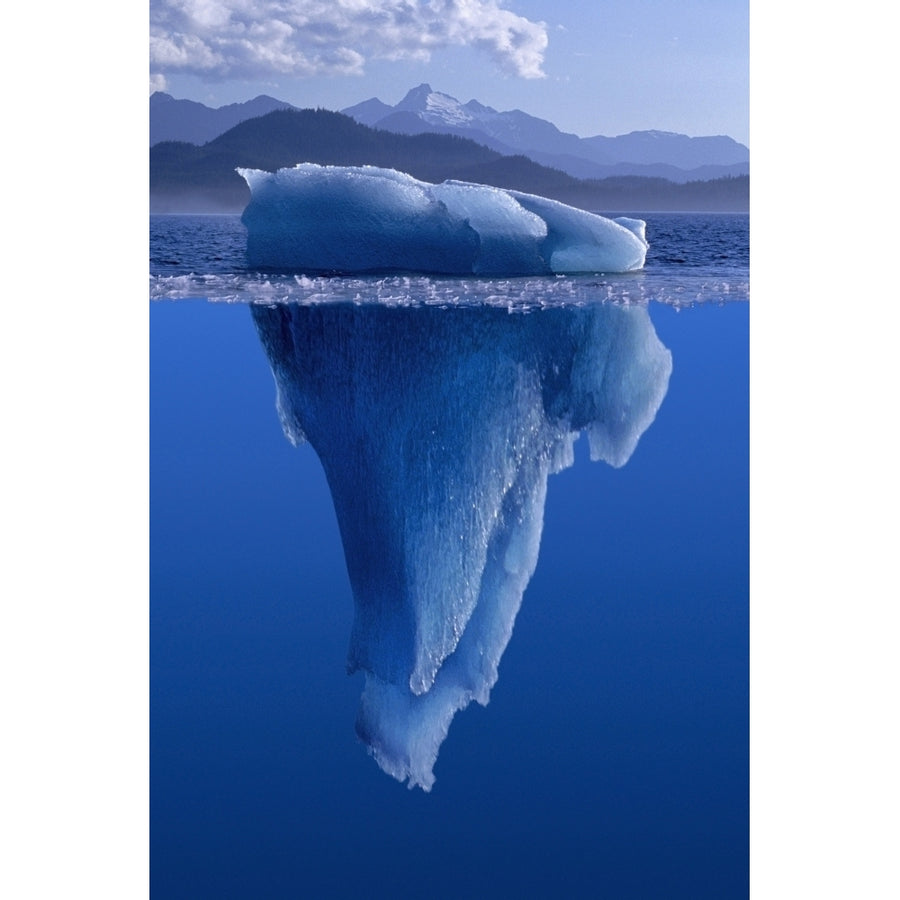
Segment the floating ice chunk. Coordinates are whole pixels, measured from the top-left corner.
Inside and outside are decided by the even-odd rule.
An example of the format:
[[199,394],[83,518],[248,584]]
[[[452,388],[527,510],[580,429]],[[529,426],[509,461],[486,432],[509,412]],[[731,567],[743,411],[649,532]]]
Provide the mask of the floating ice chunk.
[[551,309],[520,316],[492,307],[445,309],[345,304],[307,305],[252,306],[257,329],[275,377],[279,415],[291,440],[308,439],[321,460],[332,493],[356,607],[347,667],[366,672],[356,730],[385,772],[428,790],[434,781],[433,766],[454,714],[473,700],[486,705],[525,590],[537,563],[548,476],[572,464],[574,440],[587,429],[594,457],[622,466],[653,419],[667,389],[672,355],[658,340],[645,307],[599,306]]
[[249,169],[237,169],[251,188],[251,200],[241,218],[248,230],[247,257],[250,267],[315,272],[414,272],[440,274],[531,275],[588,272],[625,272],[642,268],[648,246],[640,219],[616,221],[532,195],[454,180],[434,186],[393,170],[373,167],[333,167],[306,163],[272,173]]

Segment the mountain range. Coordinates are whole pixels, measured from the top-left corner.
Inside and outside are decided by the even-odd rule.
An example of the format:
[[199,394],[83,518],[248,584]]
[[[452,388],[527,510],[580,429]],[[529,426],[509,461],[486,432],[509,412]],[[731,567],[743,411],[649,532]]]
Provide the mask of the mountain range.
[[521,153],[542,164],[553,167],[579,178],[601,178],[625,175],[666,178],[680,183],[749,173],[749,149],[727,136],[694,137],[663,131],[637,131],[614,137],[600,135],[584,138],[561,131],[552,123],[518,110],[500,112],[475,100],[463,104],[450,95],[435,91],[426,83],[412,89],[396,106],[390,106],[375,97],[340,111],[362,123],[383,130],[412,134],[428,131],[467,137],[507,155]]
[[150,97],[150,146],[166,141],[182,141],[199,145],[209,142],[241,122],[264,115],[275,110],[295,108],[290,104],[263,94],[243,103],[235,103],[217,108],[211,108],[199,102],[183,99],[177,99],[164,92],[154,92]]
[[749,175],[680,183],[658,178],[623,176],[600,179],[579,179],[555,168],[544,166],[522,154],[508,155],[454,134],[429,133],[405,134],[366,126],[343,114],[324,110],[285,108],[244,120],[204,145],[181,141],[162,141],[150,148],[150,210],[154,213],[181,212],[241,212],[249,200],[249,188],[236,171],[239,166],[269,171],[303,162],[347,166],[372,165],[398,169],[424,181],[435,182],[452,179],[521,190],[592,210],[697,210],[746,211],[749,201]]
[[[678,183],[749,174],[749,148],[726,136],[693,137],[664,131],[637,131],[614,137],[600,135],[584,138],[561,131],[552,123],[518,110],[500,112],[473,99],[463,104],[456,99],[421,83],[393,107],[375,97],[340,111],[363,125],[400,134],[440,133],[468,138],[503,155],[520,155],[580,179],[637,176],[661,178]],[[180,100],[158,91],[150,97],[150,146],[165,141],[181,141],[201,145],[213,140],[241,122],[281,109],[298,108],[264,94],[244,103],[232,104],[215,109],[194,101]]]

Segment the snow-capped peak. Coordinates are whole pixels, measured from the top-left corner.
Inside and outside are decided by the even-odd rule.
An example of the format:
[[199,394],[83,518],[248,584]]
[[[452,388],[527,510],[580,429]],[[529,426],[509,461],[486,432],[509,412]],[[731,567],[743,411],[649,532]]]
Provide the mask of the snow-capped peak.
[[429,84],[424,83],[415,88],[411,89],[395,109],[413,112],[425,121],[431,124],[439,124],[451,126],[465,126],[473,121],[473,117],[457,99],[447,94],[433,91]]

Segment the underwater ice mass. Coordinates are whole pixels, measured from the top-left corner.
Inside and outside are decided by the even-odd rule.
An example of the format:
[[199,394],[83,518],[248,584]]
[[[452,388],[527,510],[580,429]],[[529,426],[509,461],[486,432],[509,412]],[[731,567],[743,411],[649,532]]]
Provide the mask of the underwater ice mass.
[[247,229],[247,263],[252,267],[313,273],[400,272],[454,275],[504,276],[631,272],[643,268],[648,247],[643,220],[625,218],[609,219],[548,199],[511,190],[454,181],[430,184],[394,170],[371,167],[333,167],[306,163],[272,173],[250,169],[237,169],[251,188],[251,200],[241,218]]
[[[663,401],[672,367],[671,353],[660,343],[645,307],[600,304],[515,314],[494,307],[404,308],[348,303],[309,305],[291,304],[252,305],[252,316],[275,378],[277,408],[285,434],[295,445],[308,440],[321,460],[332,494],[356,607],[347,668],[364,672],[365,684],[356,724],[357,733],[382,769],[397,779],[430,791],[435,762],[454,715],[473,700],[486,705],[524,593],[538,560],[548,476],[573,464],[576,437],[586,431],[591,457],[617,467],[626,463]],[[425,188],[400,177],[384,191],[384,203],[409,202],[436,236],[443,228],[465,232],[460,210],[471,201],[471,216],[502,247],[512,223],[535,241],[511,240],[492,258],[521,261],[555,226],[524,208],[512,193],[483,207],[479,191],[466,198],[463,186],[445,186],[446,209],[440,212],[419,194]],[[279,181],[321,184],[333,176],[308,169],[274,176],[249,175],[257,204],[275,202],[268,186]],[[259,205],[248,216],[257,254],[270,247],[278,260],[299,244],[272,245],[261,222],[272,222]],[[324,195],[304,187],[288,194],[287,211]],[[462,244],[443,248],[433,243],[431,260],[463,259]],[[355,201],[347,199],[336,229],[353,229]],[[344,172],[330,183],[329,194],[341,192],[356,175]],[[367,262],[385,258],[372,246]]]

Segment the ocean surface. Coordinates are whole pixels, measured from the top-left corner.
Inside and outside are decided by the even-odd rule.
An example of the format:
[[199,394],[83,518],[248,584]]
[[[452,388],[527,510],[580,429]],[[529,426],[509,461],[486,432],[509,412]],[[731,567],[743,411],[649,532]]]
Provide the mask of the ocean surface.
[[[487,280],[409,276],[332,278],[247,271],[243,257],[245,233],[237,216],[156,216],[150,220],[151,515],[151,893],[156,898],[693,898],[746,898],[749,884],[749,217],[741,215],[631,213],[645,219],[650,247],[644,272],[625,275]],[[338,522],[322,463],[308,442],[294,447],[285,437],[276,407],[275,384],[254,311],[284,303],[319,307],[317,322],[334,315],[393,317],[399,328],[442,327],[456,316],[470,323],[507,311],[510,330],[527,320],[532,331],[592,314],[600,304],[643,318],[671,355],[672,371],[661,405],[624,466],[590,461],[586,435],[576,441],[574,465],[548,477],[539,555],[487,706],[474,703],[456,715],[438,756],[432,792],[408,788],[381,771],[353,731],[364,677],[345,672],[354,604]]]

